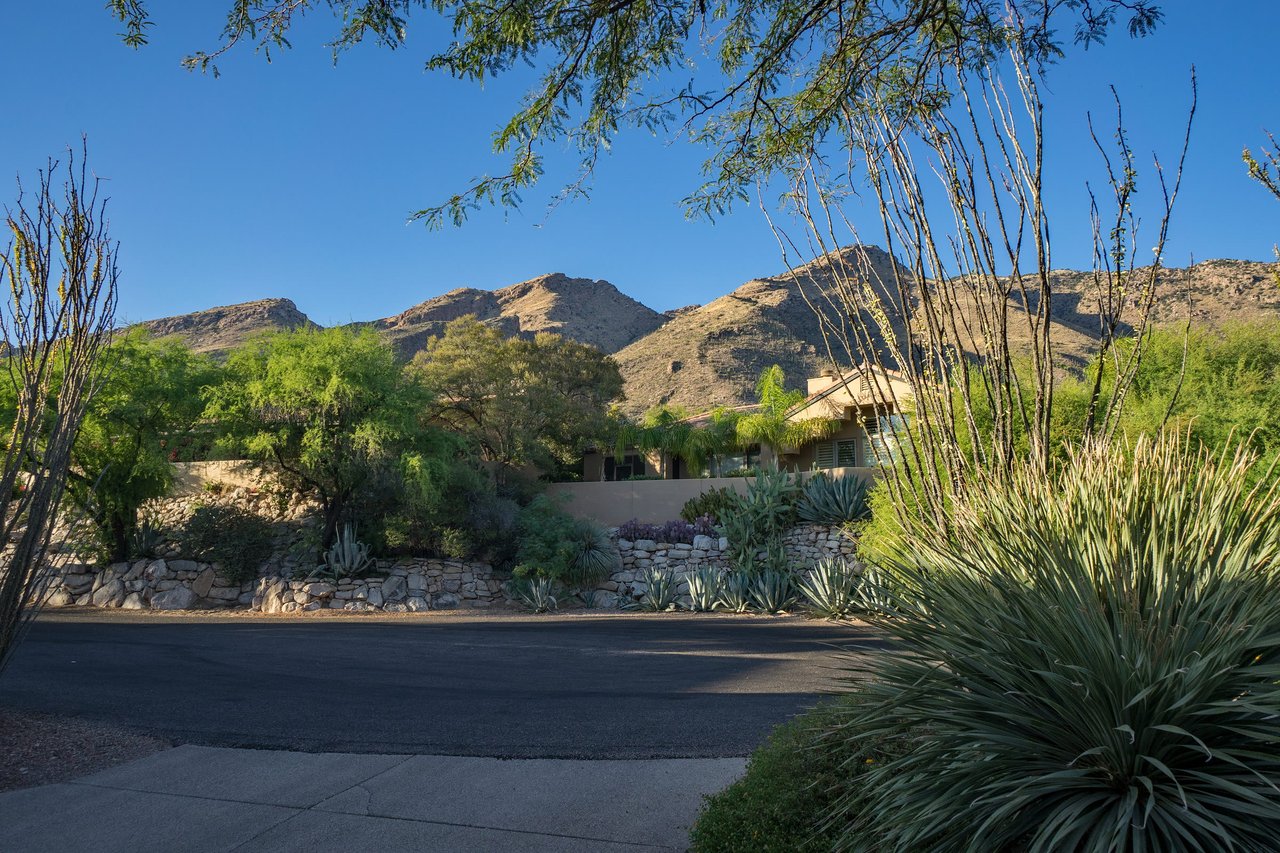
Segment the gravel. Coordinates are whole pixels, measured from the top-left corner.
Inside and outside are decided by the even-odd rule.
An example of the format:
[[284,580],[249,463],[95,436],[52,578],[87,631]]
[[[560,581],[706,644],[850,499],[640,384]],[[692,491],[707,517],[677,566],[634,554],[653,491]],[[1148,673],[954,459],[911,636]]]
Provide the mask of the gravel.
[[66,781],[155,753],[172,745],[167,741],[134,733],[119,727],[78,718],[28,712],[0,707],[0,792]]

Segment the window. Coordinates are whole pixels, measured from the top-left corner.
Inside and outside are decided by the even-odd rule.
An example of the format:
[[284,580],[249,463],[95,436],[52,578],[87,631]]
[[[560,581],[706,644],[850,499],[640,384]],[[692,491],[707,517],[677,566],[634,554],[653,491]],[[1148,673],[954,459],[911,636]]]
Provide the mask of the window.
[[819,443],[815,449],[816,453],[815,460],[816,467],[826,469],[840,467],[854,467],[858,465],[857,452],[857,440],[838,440]]
[[747,470],[759,467],[760,446],[756,444],[737,454],[723,455],[712,458],[704,470],[710,477],[722,477]]
[[643,458],[639,454],[631,453],[625,455],[620,462],[612,453],[606,456],[604,462],[604,481],[623,481],[635,476],[642,476],[647,472]]
[[863,455],[864,465],[870,467],[882,463],[890,463],[899,454],[898,437],[906,428],[906,418],[902,415],[884,415],[864,424]]

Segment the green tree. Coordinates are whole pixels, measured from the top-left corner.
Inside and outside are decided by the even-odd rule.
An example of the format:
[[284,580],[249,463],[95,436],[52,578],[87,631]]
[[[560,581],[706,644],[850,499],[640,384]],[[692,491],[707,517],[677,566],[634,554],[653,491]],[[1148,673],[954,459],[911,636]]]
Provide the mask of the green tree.
[[374,332],[333,328],[321,330],[303,329],[266,335],[246,344],[228,357],[224,382],[209,389],[206,415],[220,425],[227,447],[274,463],[300,487],[315,492],[323,510],[322,547],[330,547],[351,503],[360,492],[391,474],[408,478],[420,501],[430,504],[438,500],[450,478],[457,450],[450,438],[423,418],[433,399],[419,380],[399,367],[391,347]]
[[[67,489],[72,501],[87,513],[110,560],[121,561],[130,558],[130,538],[137,528],[140,507],[148,500],[166,495],[173,482],[172,462],[203,412],[201,388],[216,380],[217,370],[209,360],[193,353],[177,339],[152,340],[139,329],[116,339],[103,353],[104,363],[111,369],[89,405],[71,453]],[[8,386],[3,386],[5,419],[12,419],[15,401]],[[56,396],[60,391],[56,383],[51,392]]]
[[73,499],[88,509],[112,561],[130,558],[130,538],[137,528],[139,510],[145,501],[167,495],[173,480],[172,464],[183,452],[183,446],[203,412],[201,389],[217,380],[218,370],[209,359],[194,353],[178,339],[151,340],[143,330],[135,330],[113,343],[105,353],[112,367],[105,384],[91,404],[73,451],[68,488]]
[[785,374],[779,365],[773,365],[761,372],[756,387],[758,409],[738,419],[736,425],[738,440],[741,445],[762,444],[775,450],[772,464],[776,469],[778,453],[783,447],[794,447],[830,435],[839,423],[825,417],[790,421],[787,415],[806,398],[800,390],[788,390],[785,386]]
[[472,315],[448,323],[442,336],[432,340],[407,369],[435,398],[427,410],[431,420],[465,437],[492,466],[499,481],[505,481],[515,471],[529,466],[549,475],[577,462],[588,441],[607,432],[609,403],[622,398],[622,380],[616,362],[596,349],[553,334],[539,334],[533,339],[505,338],[499,331],[481,323]]
[[[443,203],[415,214],[431,223],[460,220],[481,203],[513,204],[542,175],[541,145],[568,143],[583,152],[583,175],[565,193],[580,192],[600,155],[621,130],[633,126],[655,131],[678,128],[712,149],[705,170],[711,181],[685,201],[694,212],[717,213],[774,173],[795,171],[823,143],[857,144],[849,116],[875,111],[888,99],[902,115],[931,111],[947,103],[951,93],[944,76],[950,68],[982,62],[1014,44],[1039,64],[1062,54],[1062,32],[1087,47],[1121,22],[1133,36],[1149,33],[1162,18],[1154,0],[902,0],[852,4],[831,0],[702,3],[691,0],[640,0],[568,5],[550,0],[501,5],[475,0],[232,0],[218,47],[187,56],[186,67],[217,71],[217,58],[241,43],[266,52],[287,48],[293,25],[309,11],[328,8],[341,23],[331,42],[335,55],[367,40],[394,50],[405,44],[411,14],[432,7],[453,24],[454,40],[426,61],[427,68],[477,82],[532,64],[538,79],[508,122],[494,134],[494,151],[511,157],[507,173],[483,178]],[[151,20],[145,0],[110,0],[107,7],[125,27],[124,41],[136,47],[146,43]]]

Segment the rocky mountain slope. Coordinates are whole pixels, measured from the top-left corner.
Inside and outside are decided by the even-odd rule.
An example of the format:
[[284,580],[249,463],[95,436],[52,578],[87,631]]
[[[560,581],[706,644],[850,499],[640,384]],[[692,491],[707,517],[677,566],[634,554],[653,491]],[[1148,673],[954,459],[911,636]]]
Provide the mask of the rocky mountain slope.
[[221,357],[255,334],[315,325],[289,299],[271,298],[228,306],[217,307],[188,314],[146,321],[139,324],[156,337],[181,336],[194,351]]
[[[795,386],[827,364],[823,327],[813,307],[823,307],[827,317],[838,317],[822,300],[833,288],[832,266],[857,269],[865,279],[891,281],[897,261],[881,250],[870,246],[864,251],[852,248],[788,273],[752,280],[710,303],[658,313],[625,295],[608,282],[550,274],[493,291],[464,288],[430,299],[397,315],[367,324],[385,333],[405,359],[413,356],[451,320],[470,313],[512,335],[555,332],[615,354],[626,382],[626,410],[636,413],[663,402],[699,411],[717,404],[738,404],[752,400],[754,382],[762,369],[777,362]],[[1212,326],[1225,321],[1280,317],[1280,288],[1275,281],[1276,264],[1213,259],[1186,269],[1166,269],[1159,278],[1153,318],[1160,323],[1192,322]],[[287,299],[267,299],[143,323],[157,335],[179,334],[198,351],[221,354],[257,331],[305,326],[312,322]],[[1097,335],[1096,288],[1090,273],[1062,270],[1054,273],[1054,340],[1060,368],[1077,371],[1089,361]],[[1011,335],[1015,347],[1029,338],[1015,304]],[[838,329],[829,325],[825,331],[839,355]]]
[[660,327],[668,318],[623,294],[607,281],[568,277],[559,272],[492,291],[460,288],[426,301],[393,317],[376,321],[372,325],[386,334],[403,356],[410,357],[425,346],[427,340],[442,333],[445,323],[468,314],[474,314],[483,322],[493,325],[509,335],[551,332],[594,346],[607,353],[613,353]]

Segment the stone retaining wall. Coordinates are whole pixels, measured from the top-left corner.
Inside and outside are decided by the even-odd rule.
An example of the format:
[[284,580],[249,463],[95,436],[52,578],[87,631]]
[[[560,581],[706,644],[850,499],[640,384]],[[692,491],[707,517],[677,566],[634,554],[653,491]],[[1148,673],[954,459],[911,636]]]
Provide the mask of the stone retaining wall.
[[[622,559],[622,568],[599,586],[599,590],[616,595],[626,595],[638,600],[648,590],[644,581],[645,569],[668,570],[676,575],[684,575],[703,568],[729,569],[727,556],[728,542],[723,538],[696,536],[691,544],[655,542],[651,540],[616,540]],[[828,558],[851,560],[855,558],[856,542],[844,534],[839,527],[807,524],[795,527],[785,535],[783,540],[788,556],[794,564],[806,565]]]

